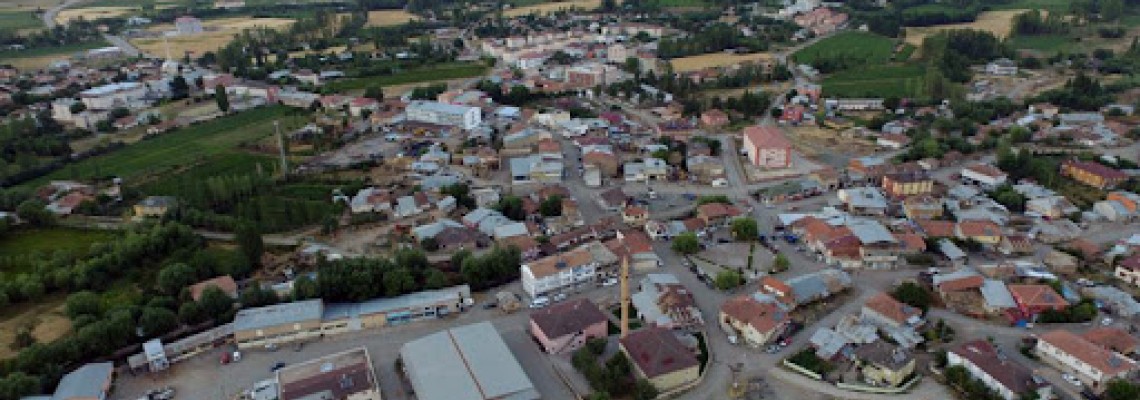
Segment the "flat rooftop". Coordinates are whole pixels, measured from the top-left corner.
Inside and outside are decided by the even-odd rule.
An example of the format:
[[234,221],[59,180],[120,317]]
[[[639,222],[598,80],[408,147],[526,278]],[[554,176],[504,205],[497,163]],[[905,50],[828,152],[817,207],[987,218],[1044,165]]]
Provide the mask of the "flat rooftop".
[[277,374],[280,400],[292,400],[316,398],[344,399],[351,395],[363,396],[353,398],[380,399],[378,383],[372,368],[371,361],[366,349],[363,347],[331,355],[281,369]]

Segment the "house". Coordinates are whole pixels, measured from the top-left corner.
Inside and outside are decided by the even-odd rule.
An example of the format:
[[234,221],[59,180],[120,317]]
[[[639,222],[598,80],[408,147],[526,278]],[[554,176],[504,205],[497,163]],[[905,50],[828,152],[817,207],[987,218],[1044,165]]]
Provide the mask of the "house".
[[620,349],[630,360],[637,378],[646,379],[660,392],[667,392],[695,383],[699,378],[700,363],[690,350],[676,337],[672,331],[656,327],[646,327],[630,333],[619,340]]
[[954,222],[941,220],[916,220],[915,222],[921,232],[931,238],[947,238],[956,237],[956,230],[957,226]]
[[590,339],[606,337],[608,320],[606,314],[588,299],[580,298],[574,300],[558,303],[531,313],[529,325],[531,334],[539,343],[543,350],[549,354],[563,354],[573,352],[580,348]]
[[686,163],[690,175],[690,179],[698,183],[710,184],[719,179],[723,179],[726,175],[725,165],[723,159],[717,157],[702,155],[692,156],[687,158]]
[[933,181],[927,174],[919,172],[917,173],[900,173],[884,175],[882,179],[882,187],[887,196],[895,198],[929,194],[933,191],[934,186]]
[[906,327],[913,328],[923,324],[922,314],[921,310],[912,306],[902,303],[898,301],[888,294],[884,292],[871,297],[865,303],[862,309],[862,318],[874,321],[876,325],[885,325],[896,328]]
[[879,189],[872,187],[854,187],[841,189],[837,193],[839,200],[846,205],[848,212],[856,215],[875,216],[880,216],[885,215],[888,207],[887,199]]
[[1022,235],[1004,235],[998,248],[999,252],[1006,255],[1016,255],[1031,254],[1034,250],[1034,246],[1032,241],[1028,236]]
[[1140,286],[1140,254],[1136,254],[1122,259],[1117,262],[1114,269],[1114,276],[1124,282],[1133,285]]
[[975,164],[963,168],[960,173],[963,180],[969,182],[975,183],[984,187],[993,188],[1006,184],[1008,175],[999,169],[993,166],[985,164]]
[[601,207],[606,210],[618,210],[625,206],[627,201],[628,196],[623,192],[620,186],[605,191],[599,194],[598,202]]
[[1123,172],[1093,161],[1065,160],[1061,166],[1061,174],[1071,178],[1083,184],[1099,189],[1108,189],[1117,186],[1129,177]]
[[706,128],[713,129],[717,129],[727,125],[731,122],[730,121],[726,113],[718,109],[711,109],[702,113],[700,118],[702,123]]
[[704,324],[704,320],[691,292],[681,284],[677,277],[671,274],[648,274],[640,282],[639,291],[631,296],[631,301],[636,309],[639,317],[649,325],[667,329],[700,329]]
[[149,196],[133,206],[134,215],[137,217],[161,217],[165,215],[176,206],[177,202],[175,197],[169,196]]
[[472,250],[478,248],[483,237],[477,230],[463,226],[446,226],[432,237],[440,251],[456,251],[465,249]]
[[227,275],[223,275],[218,277],[213,278],[193,284],[188,288],[192,300],[199,301],[204,291],[210,287],[215,287],[231,298],[238,299],[238,288],[237,284],[231,276]]
[[1130,355],[1135,353],[1140,342],[1128,332],[1120,328],[1109,326],[1101,326],[1092,328],[1081,335],[1084,339],[1105,349],[1124,355]]
[[653,249],[649,236],[645,233],[639,230],[628,229],[626,230],[619,230],[614,238],[607,240],[604,244],[610,251],[620,259],[628,259],[632,268],[637,271],[654,270],[661,266],[662,261]]
[[911,141],[910,137],[903,134],[887,133],[879,136],[876,140],[876,144],[879,146],[891,149],[898,150],[909,145]]
[[1140,195],[1131,192],[1121,191],[1113,191],[1108,194],[1105,200],[1095,203],[1093,209],[1099,214],[1111,221],[1131,221],[1140,215]]
[[1007,76],[1012,76],[1018,74],[1018,67],[1015,61],[1005,58],[1000,58],[988,63],[985,67],[986,74],[990,75]]
[[986,220],[969,220],[959,222],[955,227],[955,237],[965,240],[973,240],[979,243],[990,245],[997,245],[1001,242],[1002,234],[1001,227],[992,221]]
[[743,214],[743,212],[733,205],[718,203],[706,203],[697,207],[696,212],[696,216],[705,222],[705,226],[727,226],[731,220]]
[[861,371],[864,379],[867,383],[892,387],[896,387],[904,383],[905,379],[915,372],[915,360],[912,354],[901,348],[883,341],[877,341],[873,343],[863,345],[855,350],[854,357],[862,366]]
[[878,98],[852,98],[848,99],[825,99],[824,104],[827,109],[841,112],[846,111],[871,111],[884,109],[884,99]]
[[1052,386],[1042,378],[1035,375],[1029,367],[1014,361],[1002,354],[987,340],[973,340],[962,344],[952,349],[947,352],[947,364],[953,366],[962,366],[975,379],[979,380],[987,387],[995,392],[1004,400],[1015,400],[1022,399],[1028,393],[1036,394],[1038,399],[1053,399]]
[[627,206],[623,208],[621,213],[623,222],[630,225],[641,226],[645,224],[648,220],[648,211],[642,207],[634,206]]
[[204,32],[202,21],[192,16],[182,16],[175,19],[175,30],[178,35],[192,35]]
[[582,156],[582,162],[584,166],[595,166],[601,174],[606,177],[613,177],[617,176],[620,162],[617,156],[612,152],[599,151],[598,150],[585,152]]
[[768,343],[776,337],[783,333],[790,323],[790,317],[785,309],[773,297],[760,294],[746,294],[729,299],[720,307],[720,314],[718,319],[722,329],[752,347],[759,347]]
[[1049,285],[1037,284],[1011,284],[1006,286],[1017,304],[1018,308],[1022,315],[1029,316],[1035,315],[1043,311],[1050,310],[1061,311],[1068,307],[1069,303]]
[[1050,218],[1062,218],[1081,211],[1064,196],[1050,196],[1031,199],[1026,201],[1025,208],[1026,212],[1036,213],[1042,216]]
[[146,86],[138,82],[120,82],[100,86],[85,90],[79,93],[79,98],[88,110],[111,110],[117,108],[139,109],[144,108],[147,104],[144,100],[147,93]]
[[1045,362],[1062,371],[1073,375],[1096,392],[1103,391],[1107,382],[1113,379],[1126,377],[1137,369],[1136,362],[1112,351],[1103,348],[1078,335],[1066,330],[1055,330],[1039,335],[1034,352]]
[[940,198],[927,195],[928,196],[911,196],[904,199],[902,203],[903,212],[906,217],[912,221],[923,220],[933,220],[942,216],[944,212],[943,204]]
[[770,127],[752,126],[744,129],[744,139],[743,150],[750,163],[756,166],[764,168],[791,168],[792,161],[791,143],[778,128]]

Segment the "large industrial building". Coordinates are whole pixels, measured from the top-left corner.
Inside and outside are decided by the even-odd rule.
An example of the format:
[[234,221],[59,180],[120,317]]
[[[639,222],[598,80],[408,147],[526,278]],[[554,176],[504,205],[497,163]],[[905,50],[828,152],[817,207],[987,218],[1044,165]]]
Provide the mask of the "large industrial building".
[[289,366],[278,371],[276,375],[279,400],[351,399],[356,400],[381,400],[380,387],[367,350],[362,347],[322,357],[300,364]]
[[475,107],[456,105],[431,101],[411,101],[405,109],[405,115],[408,120],[439,125],[452,126],[467,130],[473,129],[479,126],[482,121],[481,109]]
[[539,393],[500,335],[489,322],[482,322],[438,332],[408,343],[401,348],[400,355],[407,376],[415,391],[415,397],[420,400],[532,400],[540,398]]

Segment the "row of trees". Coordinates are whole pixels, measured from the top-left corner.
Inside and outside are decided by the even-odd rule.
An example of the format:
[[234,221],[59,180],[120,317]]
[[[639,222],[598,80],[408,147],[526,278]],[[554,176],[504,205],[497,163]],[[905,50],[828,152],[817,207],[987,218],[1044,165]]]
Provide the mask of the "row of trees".
[[68,138],[60,127],[48,113],[41,113],[36,116],[10,120],[0,126],[0,186],[12,185],[39,175],[47,171],[45,167],[71,154]]
[[596,393],[587,398],[594,400],[631,397],[635,400],[649,400],[657,397],[658,391],[650,382],[644,379],[635,379],[630,361],[623,352],[618,352],[603,364],[597,358],[603,354],[607,344],[607,339],[596,338],[590,340],[580,349],[574,352],[572,359],[572,364],[578,371],[584,375]]
[[766,42],[753,38],[743,36],[739,29],[725,23],[715,23],[691,34],[687,37],[672,39],[664,39],[658,42],[658,53],[661,58],[668,59],[717,52],[730,49],[743,49],[749,52],[756,52],[765,51],[769,48]]
[[[315,295],[329,301],[362,301],[375,298],[396,296],[428,289],[437,289],[460,283],[467,283],[476,291],[518,278],[521,256],[517,248],[496,247],[482,255],[475,255],[465,250],[455,254],[451,260],[452,269],[458,269],[458,274],[449,274],[433,266],[419,250],[404,249],[396,252],[391,258],[356,258],[333,261],[322,261],[319,265],[320,272],[315,282]],[[307,290],[295,293],[296,298],[308,298],[312,294]]]

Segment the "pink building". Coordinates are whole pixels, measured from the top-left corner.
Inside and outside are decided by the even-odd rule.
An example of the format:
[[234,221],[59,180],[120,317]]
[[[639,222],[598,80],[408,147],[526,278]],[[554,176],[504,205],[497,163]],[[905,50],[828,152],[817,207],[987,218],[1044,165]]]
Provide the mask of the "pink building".
[[581,348],[590,338],[603,338],[607,336],[607,317],[595,304],[586,299],[578,299],[556,304],[533,312],[530,317],[530,330],[532,335],[547,353],[554,354],[569,353]]
[[772,127],[751,126],[743,130],[744,140],[743,149],[749,161],[754,165],[764,168],[790,168],[792,164],[791,143],[778,128]]

